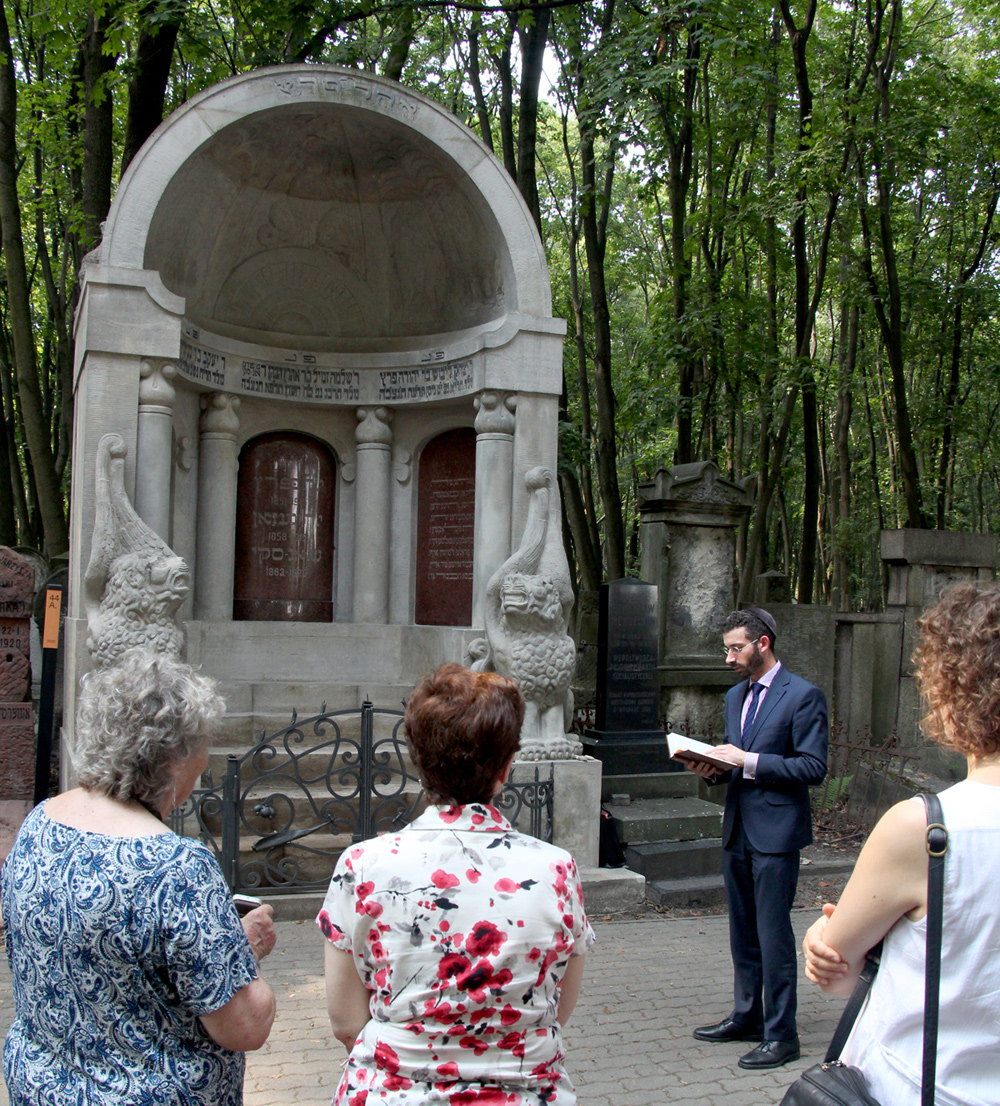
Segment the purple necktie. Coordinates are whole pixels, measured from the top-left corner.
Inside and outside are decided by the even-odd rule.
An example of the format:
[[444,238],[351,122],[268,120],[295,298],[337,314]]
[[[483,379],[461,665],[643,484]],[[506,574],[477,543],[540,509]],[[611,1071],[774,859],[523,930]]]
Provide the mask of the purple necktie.
[[741,735],[741,740],[745,747],[745,739],[751,728],[758,708],[760,697],[765,685],[759,682],[753,682],[751,686],[752,700],[748,709],[743,725]]

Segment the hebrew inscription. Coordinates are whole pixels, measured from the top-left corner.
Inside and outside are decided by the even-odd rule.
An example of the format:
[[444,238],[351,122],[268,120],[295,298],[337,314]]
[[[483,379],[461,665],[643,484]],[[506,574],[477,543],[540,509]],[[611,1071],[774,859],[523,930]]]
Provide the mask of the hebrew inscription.
[[315,353],[294,353],[284,362],[250,358],[209,349],[197,341],[197,328],[190,328],[187,337],[181,339],[178,369],[184,377],[201,385],[234,393],[264,398],[326,404],[428,402],[475,393],[476,389],[474,358],[446,361],[442,350],[428,351],[418,366],[387,369],[354,369],[319,365]]

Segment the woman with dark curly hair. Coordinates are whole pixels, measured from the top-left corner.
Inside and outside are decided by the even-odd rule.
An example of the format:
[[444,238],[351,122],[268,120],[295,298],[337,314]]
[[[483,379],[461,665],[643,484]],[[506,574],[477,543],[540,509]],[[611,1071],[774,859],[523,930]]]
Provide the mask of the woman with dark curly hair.
[[317,921],[325,937],[328,1009],[335,1034],[350,1052],[334,1106],[375,1103],[460,1106],[574,1106],[577,1097],[563,1065],[561,1029],[576,1003],[586,950],[593,941],[575,863],[567,852],[514,831],[492,803],[508,776],[518,744],[525,706],[516,684],[494,673],[475,673],[451,663],[424,678],[407,699],[407,741],[432,805],[406,829],[354,846],[341,857]]
[[[1000,1058],[1000,912],[995,905],[1000,876],[1000,589],[994,584],[967,584],[954,587],[920,619],[921,639],[915,654],[918,682],[928,706],[923,726],[928,735],[967,757],[968,778],[939,794],[949,835],[945,874],[936,1090],[938,1106],[996,1106]],[[876,1101],[897,1106],[920,1102],[927,900],[926,813],[918,798],[897,804],[876,824],[836,909],[829,903],[804,938],[807,976],[827,993],[850,994],[869,949],[885,938],[880,968],[842,1059],[863,1070]]]

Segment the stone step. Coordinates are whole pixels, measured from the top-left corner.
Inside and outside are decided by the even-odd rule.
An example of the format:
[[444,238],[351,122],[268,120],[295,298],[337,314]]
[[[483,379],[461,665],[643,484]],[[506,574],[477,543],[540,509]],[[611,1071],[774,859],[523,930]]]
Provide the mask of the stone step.
[[627,794],[632,800],[686,797],[698,797],[701,780],[695,773],[686,771],[679,772],[614,775],[607,775],[602,778],[602,802],[611,802],[613,795]]
[[[719,875],[691,876],[677,879],[647,880],[646,891],[647,900],[655,906],[690,909],[719,909],[727,906],[723,877]],[[848,876],[854,868],[854,858],[815,861],[800,866],[800,879],[809,878],[834,879]]]
[[[591,919],[611,915],[640,912],[644,909],[646,884],[642,876],[624,869],[580,869],[586,911]],[[275,919],[285,921],[314,920],[322,905],[325,891],[317,891],[285,895],[261,893],[259,897],[274,908]]]
[[677,798],[639,800],[626,805],[606,804],[606,808],[614,820],[619,839],[625,846],[667,841],[693,841],[720,836],[722,819],[722,807],[698,798],[682,797]]
[[722,870],[722,838],[714,837],[699,840],[683,841],[662,841],[631,845],[624,850],[629,869],[643,874],[647,881],[689,878],[720,875]]

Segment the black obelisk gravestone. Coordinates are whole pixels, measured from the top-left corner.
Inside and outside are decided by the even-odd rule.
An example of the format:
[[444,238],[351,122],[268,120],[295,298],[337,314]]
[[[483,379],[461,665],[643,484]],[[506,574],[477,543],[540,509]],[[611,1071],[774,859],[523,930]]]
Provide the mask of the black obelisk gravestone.
[[669,759],[664,732],[659,724],[658,591],[655,585],[628,578],[601,584],[600,595],[597,676],[597,714],[595,727],[587,730],[583,739],[588,752],[602,761],[605,775],[674,771],[678,766]]

